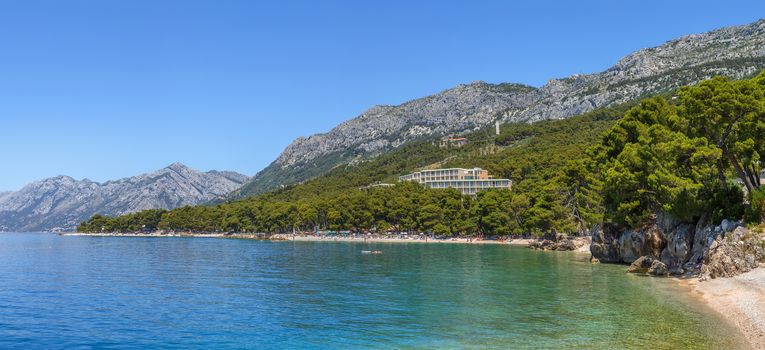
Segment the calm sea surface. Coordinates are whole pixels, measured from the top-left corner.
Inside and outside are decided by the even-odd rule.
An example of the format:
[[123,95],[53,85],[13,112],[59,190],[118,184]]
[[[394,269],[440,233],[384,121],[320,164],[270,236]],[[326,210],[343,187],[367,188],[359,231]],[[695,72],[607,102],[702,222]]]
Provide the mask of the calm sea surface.
[[[255,348],[259,349],[394,348],[555,348],[626,349],[739,348],[739,334],[680,292],[672,281],[628,275],[623,266],[591,265],[584,256],[569,253],[541,253],[510,246],[439,244],[381,244],[314,242],[275,242],[206,238],[109,238],[0,233],[0,348],[46,349],[69,348]],[[380,249],[383,255],[361,255],[361,249]]]

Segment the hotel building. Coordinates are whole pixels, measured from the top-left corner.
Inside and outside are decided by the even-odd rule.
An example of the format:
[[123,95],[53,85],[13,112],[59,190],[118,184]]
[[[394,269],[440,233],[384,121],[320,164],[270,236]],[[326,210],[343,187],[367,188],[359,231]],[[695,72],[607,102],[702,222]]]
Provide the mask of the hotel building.
[[450,168],[448,169],[442,169],[424,170],[399,177],[399,181],[413,181],[422,184],[427,187],[436,189],[453,188],[460,190],[461,193],[474,196],[479,191],[490,188],[500,188],[511,189],[512,181],[508,179],[495,179],[488,175],[488,171],[480,168],[465,169],[461,168]]

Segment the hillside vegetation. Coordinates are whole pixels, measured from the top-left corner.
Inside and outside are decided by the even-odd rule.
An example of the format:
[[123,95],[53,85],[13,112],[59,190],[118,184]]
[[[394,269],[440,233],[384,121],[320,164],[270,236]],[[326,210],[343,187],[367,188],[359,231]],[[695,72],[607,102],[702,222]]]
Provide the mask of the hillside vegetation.
[[[585,150],[627,110],[628,106],[599,110],[569,119],[534,123],[504,124],[499,135],[495,137],[493,128],[464,135],[470,140],[467,146],[440,148],[436,139],[412,143],[368,161],[335,168],[324,175],[309,181],[265,194],[214,206],[185,207],[172,211],[147,211],[115,218],[96,216],[79,227],[79,231],[129,231],[161,229],[172,230],[256,232],[277,232],[310,231],[315,229],[384,231],[388,230],[432,232],[443,235],[460,234],[505,234],[542,233],[554,227],[560,230],[576,231],[576,222],[572,221],[567,203],[575,193],[567,193],[564,184],[566,163],[586,157]],[[483,167],[496,177],[514,179],[513,191],[495,190],[483,192],[475,199],[461,195],[457,190],[431,190],[412,183],[399,183],[393,187],[364,187],[380,182],[395,183],[401,175],[431,165],[446,167]]]
[[559,79],[552,79],[539,88],[516,84],[494,84],[479,82],[459,85],[441,92],[395,105],[375,106],[323,133],[297,138],[268,166],[252,178],[249,183],[231,195],[232,200],[264,193],[286,185],[300,183],[321,175],[335,167],[354,161],[372,159],[406,144],[419,141],[428,136],[467,132],[493,125],[496,120],[515,123],[563,119],[592,111],[598,108],[612,107],[648,96],[675,90],[683,86],[694,84],[713,76],[723,76],[733,79],[749,78],[765,67],[765,19],[747,25],[730,27],[674,39],[661,45],[636,51],[624,57],[605,71],[589,74],[578,74]]
[[[78,227],[83,232],[155,230],[250,232],[282,232],[324,230],[347,230],[356,232],[413,231],[445,235],[494,235],[543,234],[551,231],[583,233],[593,224],[606,220],[636,227],[650,221],[656,212],[664,211],[690,221],[706,214],[719,218],[737,218],[747,214],[753,221],[761,217],[764,196],[759,189],[760,159],[765,151],[763,141],[765,134],[765,74],[752,79],[739,81],[716,78],[679,90],[676,95],[657,96],[635,103],[597,110],[569,119],[523,124],[505,124],[497,137],[490,128],[467,134],[469,144],[460,148],[440,148],[436,139],[410,143],[372,160],[335,168],[319,178],[269,193],[218,205],[186,207],[170,211],[147,211],[115,218],[95,216]],[[473,199],[454,190],[430,190],[413,183],[399,183],[392,187],[366,187],[379,182],[395,182],[399,175],[429,166],[434,167],[483,167],[496,177],[505,177],[514,180],[513,190],[486,190]],[[745,202],[741,185],[751,194],[750,201]],[[729,179],[738,179],[740,186]]]

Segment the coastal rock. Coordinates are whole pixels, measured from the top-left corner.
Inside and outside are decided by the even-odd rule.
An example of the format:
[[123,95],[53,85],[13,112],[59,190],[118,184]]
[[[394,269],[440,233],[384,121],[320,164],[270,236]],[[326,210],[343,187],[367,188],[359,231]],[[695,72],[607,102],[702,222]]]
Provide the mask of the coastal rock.
[[721,222],[720,226],[724,233],[725,232],[731,232],[736,227],[734,222],[733,222],[729,220],[725,219]]
[[549,249],[545,249],[554,243],[553,242],[548,240],[538,240],[530,242],[527,248],[535,250],[547,250]]
[[[544,236],[538,240],[532,242],[526,247],[535,250],[566,251],[573,251],[580,250],[583,246],[588,246],[590,242],[589,237],[580,237],[572,238],[561,234],[549,236]],[[548,237],[549,239],[543,238]]]
[[669,274],[669,271],[667,265],[663,263],[664,262],[658,260],[654,260],[651,265],[647,272],[648,274],[656,276],[665,276]]
[[736,242],[745,240],[746,236],[749,232],[746,228],[742,227],[737,227],[732,233],[730,236],[732,241]]
[[573,251],[577,249],[578,248],[576,243],[573,240],[567,239],[558,243],[558,244],[555,250],[560,251]]
[[691,250],[691,256],[689,261],[696,262],[701,262],[705,256],[709,249],[709,245],[712,242],[707,239],[711,233],[711,230],[707,227],[698,227],[698,224],[694,234],[694,237]]
[[634,261],[629,267],[627,271],[629,273],[647,273],[651,268],[656,260],[649,256],[641,256]]
[[632,263],[629,267],[627,271],[629,273],[636,273],[647,274],[657,276],[664,276],[670,274],[666,264],[659,260],[649,256],[641,256]]
[[631,263],[643,256],[660,256],[666,244],[666,241],[659,225],[655,224],[644,229],[636,230],[624,230],[617,225],[612,223],[604,223],[606,224],[594,226],[590,233],[592,241],[590,248],[591,254],[595,257],[604,262],[621,263]]
[[763,248],[761,234],[755,234],[742,227],[737,227],[731,235],[726,238],[719,236],[712,243],[701,270],[702,279],[724,277],[732,277],[752,270],[758,267],[765,257],[765,252]]
[[695,234],[695,226],[690,224],[679,224],[673,230],[666,232],[666,245],[660,256],[661,262],[675,274],[682,274],[684,271],[683,264],[687,262],[691,254],[691,249]]
[[619,248],[617,243],[622,231],[618,225],[611,223],[602,223],[604,224],[594,225],[590,232],[591,240],[590,251],[593,257],[599,261],[609,263],[619,263],[623,262],[620,255]]
[[665,244],[664,236],[660,229],[656,226],[652,225],[648,229],[639,231],[627,231],[619,238],[619,251],[622,261],[626,263],[631,263],[640,257],[645,255],[654,256],[659,256]]
[[663,214],[658,214],[652,224],[638,230],[623,229],[613,224],[605,224],[593,227],[590,233],[592,238],[590,249],[593,258],[603,262],[620,263],[632,263],[627,271],[637,273],[647,273],[653,275],[681,275],[690,276],[702,274],[706,278],[727,277],[746,272],[758,266],[765,256],[763,238],[761,234],[756,234],[741,226],[739,222],[726,220],[717,225],[709,225],[706,216],[694,224],[681,222]]

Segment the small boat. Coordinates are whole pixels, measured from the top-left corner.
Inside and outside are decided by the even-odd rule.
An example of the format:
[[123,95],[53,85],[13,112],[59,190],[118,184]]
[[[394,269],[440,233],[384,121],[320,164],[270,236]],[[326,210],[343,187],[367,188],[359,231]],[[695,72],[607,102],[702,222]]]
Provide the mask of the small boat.
[[367,250],[362,250],[361,253],[364,254],[382,254],[382,251],[377,250],[373,251]]

